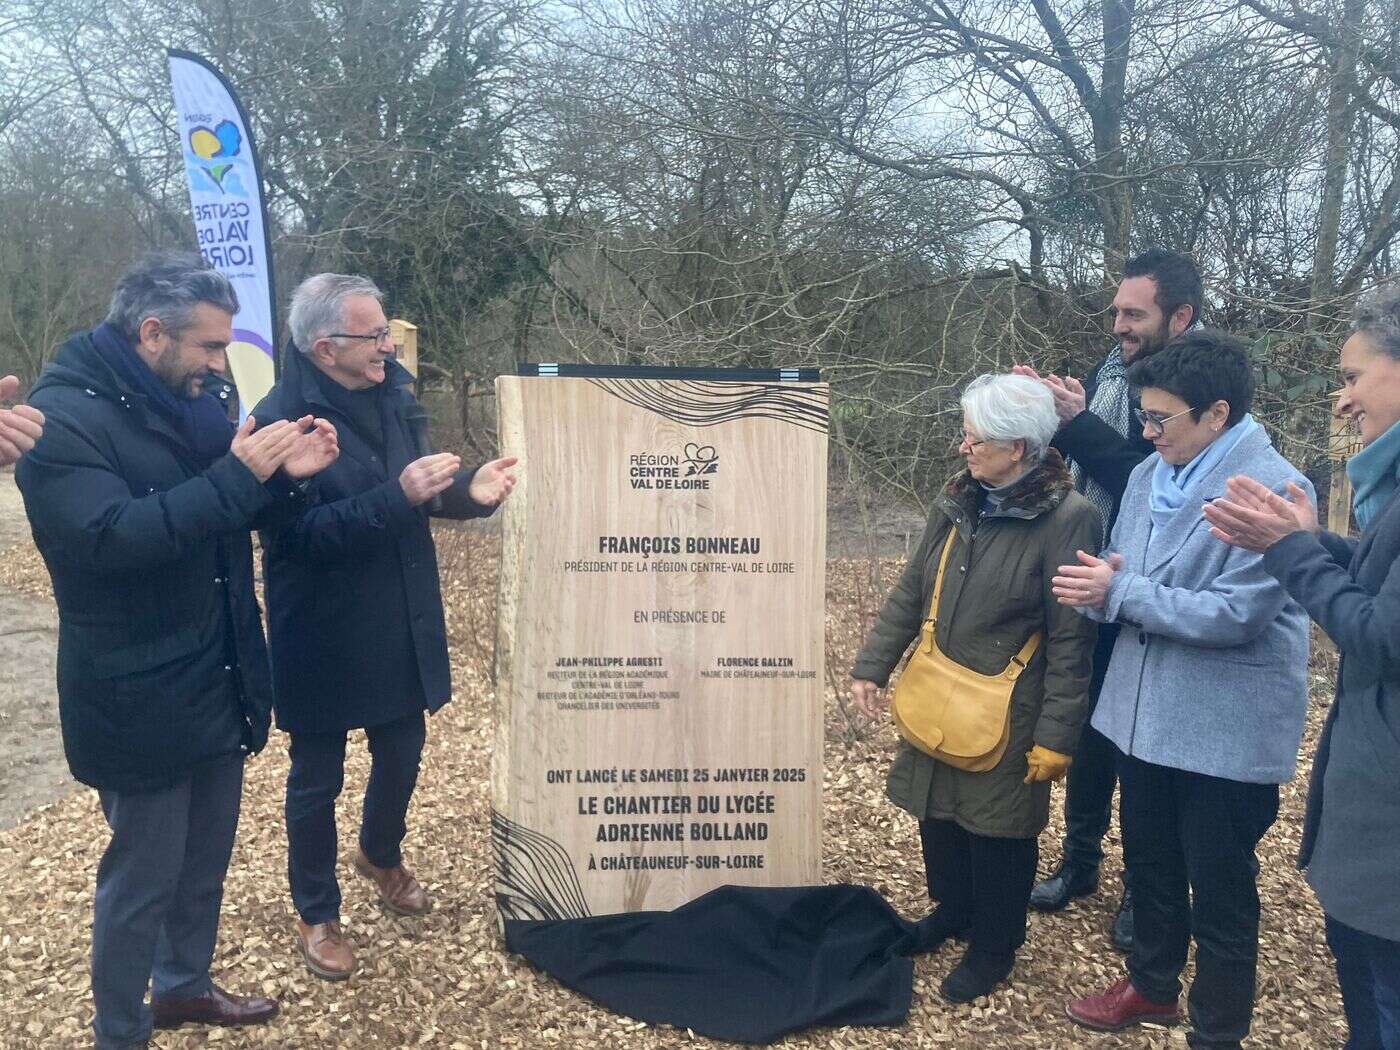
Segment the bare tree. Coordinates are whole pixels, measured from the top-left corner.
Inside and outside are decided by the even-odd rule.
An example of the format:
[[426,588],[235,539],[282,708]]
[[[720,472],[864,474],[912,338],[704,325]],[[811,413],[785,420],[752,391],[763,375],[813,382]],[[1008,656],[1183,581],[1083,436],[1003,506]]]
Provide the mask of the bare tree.
[[[951,461],[957,389],[970,375],[1024,361],[1073,373],[1105,350],[1108,292],[1125,254],[1156,243],[1193,252],[1208,276],[1212,319],[1254,338],[1262,413],[1302,455],[1320,448],[1335,321],[1360,285],[1392,269],[1400,217],[1400,0],[1036,0],[1022,9],[986,0],[667,0],[543,7],[526,0],[374,0],[214,3],[210,0],[12,0],[0,32],[26,41],[0,61],[0,206],[9,229],[33,231],[0,247],[0,353],[32,373],[64,319],[90,316],[89,288],[102,282],[66,231],[97,228],[124,246],[189,241],[186,194],[160,42],[207,53],[241,88],[264,157],[282,289],[313,267],[366,271],[388,289],[393,309],[420,324],[423,380],[442,389],[455,440],[483,449],[490,443],[490,378],[522,358],[718,365],[819,365],[834,382],[833,429],[845,465],[890,489],[927,495]],[[81,142],[67,166],[47,143]]]

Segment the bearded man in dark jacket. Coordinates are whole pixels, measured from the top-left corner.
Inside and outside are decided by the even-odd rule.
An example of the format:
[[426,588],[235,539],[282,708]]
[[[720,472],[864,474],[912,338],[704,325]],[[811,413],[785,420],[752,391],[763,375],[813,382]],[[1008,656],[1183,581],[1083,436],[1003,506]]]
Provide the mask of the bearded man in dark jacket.
[[[1154,451],[1136,415],[1140,405],[1126,378],[1126,366],[1154,354],[1198,322],[1202,305],[1202,283],[1194,260],[1180,253],[1153,248],[1127,260],[1112,306],[1117,347],[1093,369],[1085,382],[1051,375],[1042,379],[1054,396],[1062,426],[1051,444],[1069,460],[1076,487],[1099,509],[1106,539],[1111,532],[1130,473]],[[1097,890],[1103,838],[1109,825],[1117,776],[1113,745],[1086,722],[1066,783],[1064,847],[1060,867],[1034,887],[1029,904],[1042,912],[1063,909],[1073,898],[1091,894]],[[1090,718],[1098,699],[1118,632],[1117,623],[1100,626],[1090,686]],[[1133,925],[1131,889],[1126,885],[1113,923],[1112,941],[1121,952],[1131,950]],[[1030,368],[1018,367],[1015,372],[1041,379]]]
[[298,516],[262,533],[277,723],[290,737],[291,764],[286,795],[289,873],[299,947],[310,971],[327,980],[345,979],[356,968],[355,954],[340,926],[335,803],[341,789],[347,732],[365,728],[372,762],[353,867],[374,883],[384,906],[399,914],[420,915],[429,909],[429,897],[402,862],[401,846],[426,736],[424,713],[438,711],[452,696],[444,617],[429,514],[465,519],[489,515],[511,491],[513,458],[499,459],[465,472],[455,453],[428,453],[426,417],[408,388],[412,376],[396,363],[378,287],[361,277],[324,273],[306,279],[294,293],[288,318],[292,337],[278,384],[254,412],[259,418],[297,418],[310,412],[335,421],[343,453],[337,463],[310,482],[315,503]]
[[203,376],[222,369],[238,299],[227,279],[195,255],[171,254],[148,259],[120,279],[105,323],[69,339],[45,368],[29,398],[47,417],[43,436],[17,466],[17,479],[35,539],[52,579],[59,615],[58,687],[64,748],[74,778],[96,789],[113,835],[97,869],[92,952],[96,1045],[101,1050],[147,1046],[152,1029],[186,1023],[251,1024],[274,1016],[276,1001],[226,994],[209,979],[223,888],[238,819],[244,760],[266,743],[271,699],[269,667],[252,577],[250,529],[299,511],[306,501],[297,484],[336,459],[335,431],[323,420],[285,421],[257,429],[253,417],[235,430],[216,400],[202,393]]

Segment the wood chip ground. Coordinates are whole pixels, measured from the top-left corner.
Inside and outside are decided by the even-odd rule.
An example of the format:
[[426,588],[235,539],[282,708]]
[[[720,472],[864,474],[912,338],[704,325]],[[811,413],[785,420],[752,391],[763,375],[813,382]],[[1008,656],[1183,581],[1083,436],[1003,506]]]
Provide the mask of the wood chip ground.
[[[649,1027],[598,1008],[502,951],[496,932],[488,819],[496,549],[490,535],[447,527],[439,532],[457,699],[430,722],[430,735],[405,847],[407,861],[435,899],[435,909],[422,921],[389,917],[349,866],[368,763],[362,737],[352,740],[345,787],[338,810],[345,925],[359,952],[361,970],[346,983],[331,984],[309,975],[294,948],[282,808],[287,761],[285,738],[275,731],[267,751],[249,764],[238,840],[226,886],[215,978],[232,990],[280,998],[282,1015],[270,1026],[240,1031],[188,1028],[154,1037],[158,1048],[442,1048],[448,1050],[550,1047],[619,1050],[723,1045],[682,1030]],[[108,835],[93,792],[85,790],[38,811],[0,837],[0,1048],[90,1047],[89,943],[94,872]],[[975,1005],[951,1008],[937,997],[937,984],[957,959],[955,946],[919,959],[909,1023],[898,1029],[815,1030],[786,1039],[781,1046],[841,1048],[1184,1047],[1181,1031],[1143,1029],[1120,1035],[1096,1035],[1070,1025],[1062,1013],[1067,998],[1103,988],[1123,974],[1122,958],[1109,947],[1108,928],[1119,891],[1120,852],[1115,824],[1100,892],[1057,916],[1031,915],[1028,939],[1010,984]],[[872,885],[908,917],[928,911],[914,822],[883,799],[883,776],[896,741],[888,727],[857,734],[836,691],[869,611],[873,588],[867,563],[839,560],[831,563],[828,586],[828,687],[824,838],[825,878]],[[1256,1017],[1249,1047],[1340,1048],[1346,1031],[1317,903],[1294,867],[1308,764],[1331,690],[1335,660],[1320,646],[1299,777],[1284,789],[1280,818],[1260,848],[1263,913]],[[47,579],[32,546],[0,551],[0,588],[46,595]],[[1058,819],[1042,836],[1042,872],[1057,862],[1061,829]],[[897,566],[886,561],[879,574],[886,585]]]

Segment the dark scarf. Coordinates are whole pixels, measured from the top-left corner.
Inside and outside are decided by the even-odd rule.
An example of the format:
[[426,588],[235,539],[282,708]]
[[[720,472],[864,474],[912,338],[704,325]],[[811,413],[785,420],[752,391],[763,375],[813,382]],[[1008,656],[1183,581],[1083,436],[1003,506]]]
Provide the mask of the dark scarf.
[[386,433],[384,415],[384,396],[389,387],[388,381],[360,390],[350,390],[325,373],[307,358],[304,363],[313,376],[317,386],[331,406],[345,416],[360,435],[382,458],[386,458]]
[[989,516],[997,513],[1006,497],[1034,467],[1032,467],[1012,480],[996,487],[980,482],[981,495],[979,515],[984,516]]
[[229,452],[234,429],[218,399],[206,393],[190,399],[180,397],[170,390],[138,354],[129,340],[113,326],[105,322],[92,331],[92,339],[102,357],[133,392],[144,397],[147,408],[165,420],[185,441],[203,469]]

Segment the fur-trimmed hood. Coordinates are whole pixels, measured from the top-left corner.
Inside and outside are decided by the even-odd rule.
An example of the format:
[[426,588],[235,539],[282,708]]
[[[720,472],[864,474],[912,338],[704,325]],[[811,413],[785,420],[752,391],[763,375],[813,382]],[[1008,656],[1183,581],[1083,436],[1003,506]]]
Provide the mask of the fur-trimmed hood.
[[[1040,462],[1010,488],[993,516],[1033,519],[1059,506],[1073,489],[1073,480],[1065,461],[1056,449],[1048,448]],[[942,495],[970,516],[975,516],[982,497],[980,482],[973,478],[969,470],[965,469],[949,480]]]

